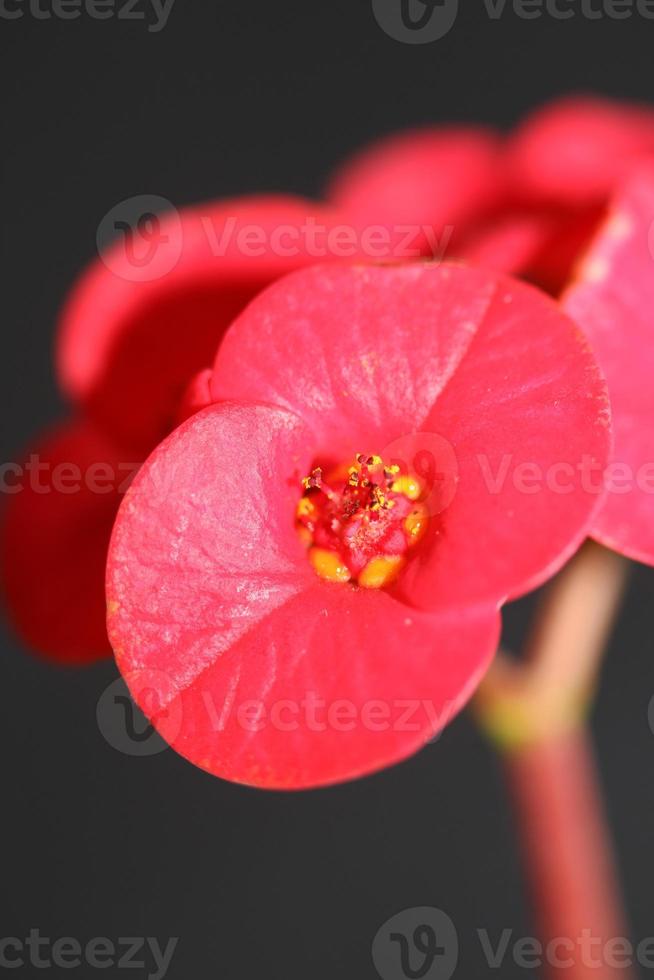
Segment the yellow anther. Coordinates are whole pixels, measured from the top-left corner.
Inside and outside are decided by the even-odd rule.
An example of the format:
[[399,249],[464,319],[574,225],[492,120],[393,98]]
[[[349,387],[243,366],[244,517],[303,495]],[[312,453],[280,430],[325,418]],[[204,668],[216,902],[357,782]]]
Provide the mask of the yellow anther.
[[397,478],[392,485],[393,492],[401,494],[413,501],[418,499],[423,491],[420,483],[416,478],[406,475],[404,475]]
[[358,583],[362,588],[377,589],[387,586],[392,583],[397,577],[404,564],[404,559],[400,556],[385,556],[375,558],[368,562],[368,563],[358,577]]
[[305,489],[320,487],[322,479],[322,467],[318,467],[313,470],[309,476],[302,479],[302,484]]
[[312,547],[309,552],[309,559],[314,569],[318,576],[328,581],[337,582],[348,582],[351,578],[351,573],[338,554],[327,549],[316,547]]
[[408,536],[410,545],[413,546],[419,542],[424,536],[427,530],[429,517],[426,508],[419,506],[412,511],[404,521],[404,528]]
[[297,505],[296,511],[296,515],[298,519],[302,518],[310,520],[315,518],[317,514],[317,509],[314,502],[310,498],[305,496],[300,499]]
[[374,487],[372,493],[373,499],[373,503],[371,506],[371,510],[375,511],[383,508],[387,508],[389,502],[379,487]]

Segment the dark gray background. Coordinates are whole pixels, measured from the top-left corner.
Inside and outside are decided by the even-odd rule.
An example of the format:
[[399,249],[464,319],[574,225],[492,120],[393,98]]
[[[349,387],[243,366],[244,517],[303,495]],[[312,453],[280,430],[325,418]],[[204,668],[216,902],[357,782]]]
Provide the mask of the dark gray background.
[[[135,194],[160,194],[178,205],[234,192],[280,188],[316,194],[329,168],[355,145],[404,124],[451,119],[481,120],[508,125],[533,104],[561,91],[581,88],[653,101],[654,21],[519,19],[508,9],[499,21],[489,21],[480,3],[466,2],[450,35],[432,45],[408,46],[392,40],[376,25],[368,0],[258,0],[177,0],[165,31],[151,35],[140,22],[0,20],[2,303],[1,460],[13,459],[26,438],[61,411],[50,359],[54,316],[76,272],[93,254],[97,224],[112,205]],[[459,718],[440,741],[406,764],[355,784],[295,796],[257,792],[224,783],[197,771],[169,751],[146,759],[124,757],[106,744],[95,723],[96,700],[116,675],[112,663],[65,673],[32,659],[4,629],[0,665],[0,737],[3,777],[1,934],[23,937],[34,927],[47,936],[180,936],[169,977],[175,980],[266,976],[284,978],[375,977],[369,946],[381,922],[404,907],[437,905],[455,920],[462,949],[458,975],[470,980],[489,975],[475,938],[475,929],[531,931],[498,764],[467,718]],[[594,721],[600,757],[635,939],[654,935],[653,871],[654,743],[646,712],[654,687],[651,629],[654,613],[654,575],[639,568],[612,643]],[[524,604],[507,612],[509,639],[518,642],[529,608]],[[527,971],[506,964],[501,978],[525,977]],[[95,976],[87,967],[66,975]]]

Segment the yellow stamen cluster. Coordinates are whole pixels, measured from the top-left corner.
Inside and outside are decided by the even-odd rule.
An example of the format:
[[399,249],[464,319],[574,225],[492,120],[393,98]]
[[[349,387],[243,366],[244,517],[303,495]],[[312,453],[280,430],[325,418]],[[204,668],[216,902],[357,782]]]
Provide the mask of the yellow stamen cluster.
[[[410,552],[424,536],[428,528],[429,518],[427,509],[420,499],[423,489],[419,480],[413,476],[401,475],[398,465],[386,465],[378,455],[357,454],[355,464],[334,468],[324,480],[322,467],[317,467],[301,481],[305,494],[297,504],[296,523],[299,535],[308,549],[309,560],[318,577],[331,582],[356,582],[360,587],[380,589],[393,583],[406,563]],[[403,530],[404,546],[393,537],[394,528]],[[387,542],[392,540],[399,553],[386,553]],[[390,513],[395,508],[400,509],[395,520]],[[374,555],[374,542],[378,542],[379,553]]]

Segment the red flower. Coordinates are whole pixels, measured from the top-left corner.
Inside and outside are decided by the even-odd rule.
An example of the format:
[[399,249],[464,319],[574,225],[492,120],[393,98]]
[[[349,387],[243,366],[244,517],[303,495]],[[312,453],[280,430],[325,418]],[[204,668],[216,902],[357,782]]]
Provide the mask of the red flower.
[[423,253],[428,254],[436,248],[438,257],[453,256],[500,271],[523,276],[557,295],[569,281],[575,265],[601,222],[610,196],[635,159],[654,153],[654,110],[599,98],[577,96],[554,101],[533,113],[504,140],[490,130],[458,127],[427,128],[392,136],[360,152],[338,172],[331,185],[331,197],[355,222],[393,226],[409,223],[422,230]]
[[[419,129],[387,137],[362,150],[338,170],[330,184],[328,196],[360,230],[381,225],[389,231],[398,249],[402,248],[403,238],[410,249],[419,249],[422,254],[443,257],[443,249],[452,250],[471,224],[476,225],[503,201],[502,142],[492,130],[480,127],[449,126]],[[410,254],[401,255],[396,251],[397,258],[411,258]]]
[[105,622],[104,580],[107,548],[118,505],[140,459],[116,447],[91,424],[80,420],[61,424],[38,439],[10,481],[11,487],[4,516],[1,562],[5,599],[15,628],[28,645],[62,663],[82,663],[110,653]]
[[158,447],[137,477],[118,513],[108,561],[109,632],[117,659],[135,698],[163,735],[182,755],[214,774],[257,786],[295,788],[333,783],[397,762],[423,745],[465,703],[496,649],[501,602],[536,586],[556,570],[582,541],[600,498],[584,488],[583,467],[602,470],[610,443],[605,385],[582,335],[553,302],[528,286],[461,267],[418,264],[401,267],[313,268],[284,279],[257,298],[228,331],[214,364],[210,391],[219,402],[189,419]]
[[[193,374],[210,363],[227,324],[260,289],[284,273],[316,261],[315,248],[323,248],[324,234],[335,222],[331,211],[308,201],[282,196],[242,198],[196,207],[161,218],[154,247],[143,264],[129,239],[120,241],[92,265],[76,286],[63,312],[58,338],[57,361],[61,386],[81,415],[38,441],[31,452],[39,457],[39,480],[23,464],[4,516],[2,567],[8,611],[26,644],[62,663],[86,662],[112,653],[106,635],[103,572],[111,528],[127,477],[182,416],[200,406],[201,386],[184,394]],[[305,228],[307,222],[324,233],[312,250]],[[56,484],[60,468],[69,473],[67,489]],[[87,476],[102,467],[101,490]]]
[[593,536],[606,545],[628,556],[654,565],[654,458],[652,452],[652,430],[654,423],[654,340],[653,322],[654,300],[654,163],[637,168],[616,196],[609,216],[579,269],[576,281],[562,298],[563,307],[583,328],[589,337],[608,382],[613,412],[615,444],[612,461],[606,475],[608,493],[593,526]]
[[510,138],[507,149],[511,183],[516,197],[530,203],[540,202],[574,207],[603,204],[634,161],[644,154],[654,153],[654,111],[649,107],[617,102],[605,98],[577,96],[551,102],[529,116]]
[[[161,219],[159,233],[161,248],[153,252],[147,267],[136,266],[131,252],[122,241],[90,269],[73,292],[63,314],[58,338],[57,363],[63,393],[123,444],[149,452],[172,427],[181,397],[192,375],[212,362],[219,339],[230,322],[262,288],[293,269],[317,262],[303,230],[308,221],[327,230],[336,223],[332,210],[299,198],[274,196],[232,199],[186,209]],[[285,230],[298,231],[294,237],[281,238],[276,246],[276,236]]]
[[470,236],[461,249],[461,254],[472,262],[484,262],[501,271],[519,274],[536,282],[554,294],[559,293],[571,279],[576,265],[602,221],[611,196],[636,160],[654,154],[654,109],[593,97],[568,97],[548,104],[528,117],[507,140],[503,167],[510,193],[500,212]]
[[[654,467],[650,434],[654,417],[652,332],[654,237],[654,111],[596,100],[569,100],[546,109],[532,117],[514,137],[509,154],[513,183],[525,200],[540,201],[544,212],[508,219],[468,252],[471,259],[482,260],[482,247],[493,264],[499,255],[508,258],[507,265],[562,292],[562,306],[582,327],[590,339],[608,383],[612,407],[615,443],[611,464],[605,476],[607,495],[591,531],[600,542],[631,558],[654,565]],[[501,244],[511,239],[512,256]]]

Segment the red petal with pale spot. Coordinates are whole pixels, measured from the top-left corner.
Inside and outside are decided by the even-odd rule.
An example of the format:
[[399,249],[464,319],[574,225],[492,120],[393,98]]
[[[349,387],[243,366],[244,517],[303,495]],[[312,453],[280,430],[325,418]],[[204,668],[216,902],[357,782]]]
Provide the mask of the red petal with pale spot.
[[518,128],[509,141],[507,165],[513,191],[533,204],[545,201],[577,207],[597,204],[605,200],[637,157],[654,152],[654,112],[651,108],[621,103],[606,99],[579,96],[565,98],[548,104],[530,116]]
[[[401,247],[402,229],[414,230],[406,248],[420,249],[423,254],[442,254],[440,250],[449,241],[441,235],[449,225],[453,241],[462,234],[467,223],[480,217],[504,198],[504,187],[500,138],[489,129],[451,126],[438,129],[423,129],[392,135],[364,149],[345,164],[334,176],[329,192],[330,199],[360,228],[382,226],[391,231],[397,248]],[[410,254],[400,255],[397,249],[394,253],[398,258],[411,258]]]
[[20,490],[9,492],[3,517],[2,560],[3,587],[9,615],[21,637],[29,646],[60,663],[85,663],[111,654],[106,631],[106,610],[104,588],[105,561],[113,522],[122,496],[121,490],[136,468],[131,454],[121,452],[87,423],[74,421],[58,427],[32,447],[21,466],[22,474],[14,470],[6,482]]
[[[162,243],[145,266],[136,265],[127,240],[117,243],[85,273],[62,313],[57,356],[60,380],[64,391],[120,442],[148,452],[173,426],[179,401],[191,376],[211,362],[226,326],[257,292],[283,274],[316,261],[316,253],[325,261],[325,234],[334,224],[332,212],[317,204],[295,198],[275,196],[234,199],[161,216],[158,241]],[[319,230],[315,243],[303,229],[307,221]]]
[[109,629],[117,660],[134,695],[160,731],[183,756],[216,775],[261,787],[294,788],[322,785],[358,776],[400,760],[420,747],[461,707],[485,669],[497,643],[499,620],[493,605],[424,614],[384,593],[325,583],[315,578],[293,526],[300,476],[310,464],[315,437],[298,417],[278,408],[239,405],[212,406],[189,420],[154,452],[131,489],[117,519],[108,562]]
[[654,565],[654,456],[651,433],[654,414],[654,245],[654,165],[638,169],[617,194],[609,217],[580,269],[577,281],[563,298],[563,305],[589,336],[608,382],[612,406],[615,442],[612,466],[607,473],[607,497],[594,525],[594,536],[607,545],[635,559]]
[[[230,329],[217,356],[212,383],[213,397],[262,401],[283,406],[303,417],[316,434],[315,457],[349,461],[356,452],[384,453],[416,431],[435,434],[453,448],[459,478],[454,498],[431,524],[431,542],[403,575],[407,599],[428,607],[450,602],[499,600],[522,593],[550,575],[578,545],[599,502],[599,489],[587,493],[580,464],[601,472],[609,447],[608,395],[595,360],[579,328],[550,299],[532,287],[480,270],[450,265],[415,264],[402,267],[314,268],[287,278],[258,297]],[[567,478],[565,493],[558,487]]]

